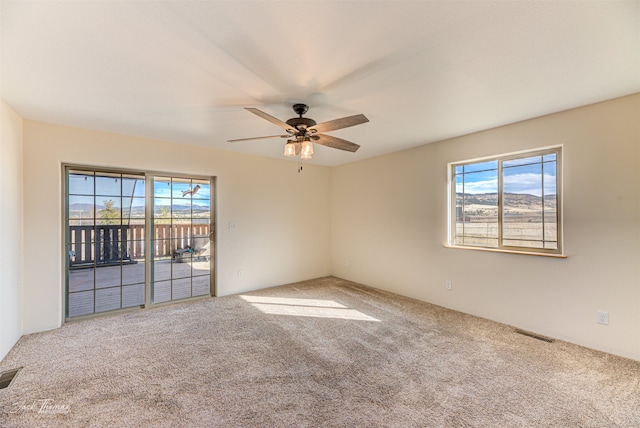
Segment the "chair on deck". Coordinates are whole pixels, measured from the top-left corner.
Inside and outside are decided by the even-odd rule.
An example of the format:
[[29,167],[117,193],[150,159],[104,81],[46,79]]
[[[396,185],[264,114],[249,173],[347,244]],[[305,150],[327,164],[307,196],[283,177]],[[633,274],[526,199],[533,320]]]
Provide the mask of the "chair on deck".
[[194,235],[192,238],[192,246],[194,253],[194,258],[202,258],[206,261],[208,261],[211,255],[210,250],[210,240],[209,235]]
[[181,263],[187,261],[189,256],[193,257],[194,260],[201,259],[208,261],[210,258],[210,240],[208,235],[194,235],[191,239],[191,244],[187,248],[179,249],[174,252],[174,257],[175,261]]

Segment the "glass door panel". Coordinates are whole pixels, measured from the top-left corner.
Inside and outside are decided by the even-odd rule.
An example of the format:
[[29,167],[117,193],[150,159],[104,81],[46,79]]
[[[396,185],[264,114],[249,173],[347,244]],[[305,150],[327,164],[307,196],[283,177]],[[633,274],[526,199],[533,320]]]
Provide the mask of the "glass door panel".
[[151,276],[151,303],[158,303],[211,294],[211,247],[210,237],[211,229],[211,182],[207,180],[178,177],[158,177],[153,177],[153,214],[151,220],[153,230],[151,243],[153,248]]
[[65,226],[66,263],[65,318],[71,318],[135,306],[144,305],[145,277],[144,273],[145,177],[141,174],[127,174],[108,172],[67,169],[65,176],[66,181],[65,192],[66,211]]

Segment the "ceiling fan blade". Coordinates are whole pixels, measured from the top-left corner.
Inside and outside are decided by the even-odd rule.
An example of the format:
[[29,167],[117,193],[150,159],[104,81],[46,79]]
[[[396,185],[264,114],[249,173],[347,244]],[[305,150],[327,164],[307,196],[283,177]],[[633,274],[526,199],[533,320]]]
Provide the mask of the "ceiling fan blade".
[[312,138],[312,142],[329,147],[352,152],[356,152],[360,147],[359,145],[346,140],[328,135],[322,134],[315,134]]
[[295,131],[291,126],[284,122],[260,110],[256,108],[245,108],[246,110],[251,112],[262,118],[267,120],[272,123],[288,131],[291,130]]
[[274,136],[269,136],[253,137],[237,139],[227,140],[227,141],[232,143],[234,142],[238,142],[245,141],[262,139],[279,138],[288,138],[292,136],[290,135],[272,135]]
[[369,122],[368,118],[362,114],[357,114],[359,115],[355,115],[333,120],[321,123],[309,128],[314,129],[318,132],[327,132],[331,131],[345,128],[357,125],[364,123]]

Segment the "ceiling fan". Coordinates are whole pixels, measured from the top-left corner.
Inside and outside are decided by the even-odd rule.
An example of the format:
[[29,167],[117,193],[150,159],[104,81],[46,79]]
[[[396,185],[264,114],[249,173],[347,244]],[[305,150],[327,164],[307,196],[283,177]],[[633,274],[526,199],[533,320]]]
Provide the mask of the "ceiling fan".
[[245,108],[245,109],[282,128],[288,133],[284,135],[276,135],[260,137],[254,137],[228,140],[230,143],[251,140],[273,138],[289,138],[285,146],[284,155],[288,157],[300,156],[301,161],[311,159],[313,152],[313,143],[351,152],[355,152],[359,149],[359,145],[343,139],[324,134],[326,132],[345,128],[368,122],[368,118],[362,114],[345,117],[317,124],[315,120],[303,117],[309,107],[305,104],[293,104],[293,111],[299,115],[284,122],[256,108]]

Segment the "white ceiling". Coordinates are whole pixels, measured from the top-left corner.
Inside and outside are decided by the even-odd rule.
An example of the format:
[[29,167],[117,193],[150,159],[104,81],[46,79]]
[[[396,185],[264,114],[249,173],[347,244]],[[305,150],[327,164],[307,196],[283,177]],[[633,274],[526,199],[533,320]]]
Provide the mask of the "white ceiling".
[[253,106],[283,120],[295,116],[290,104],[303,101],[311,107],[306,116],[320,122],[363,112],[371,122],[329,134],[361,144],[357,154],[317,146],[313,164],[338,165],[616,97],[640,92],[640,1],[154,1],[1,1],[1,97],[24,118],[281,158],[284,139],[270,139],[230,144],[227,139],[280,134],[282,129],[242,109]]

